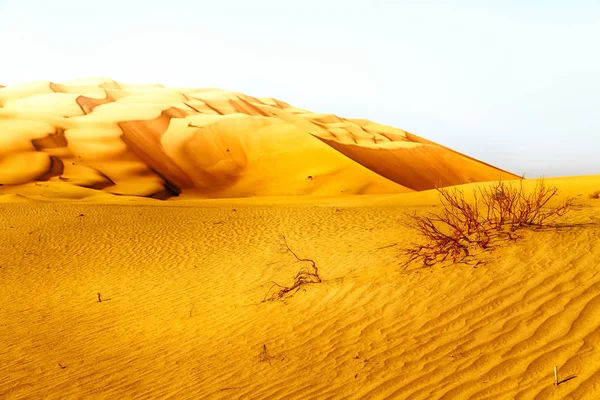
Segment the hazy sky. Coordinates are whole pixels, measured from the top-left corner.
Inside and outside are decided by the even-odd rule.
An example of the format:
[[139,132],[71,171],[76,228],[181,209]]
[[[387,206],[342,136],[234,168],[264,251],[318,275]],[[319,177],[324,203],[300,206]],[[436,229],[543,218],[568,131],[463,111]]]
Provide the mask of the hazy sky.
[[272,0],[117,0],[88,1],[78,0],[0,0],[0,84],[8,85],[33,80],[63,81],[92,76],[105,76],[124,83],[161,83],[166,86],[223,88],[259,97],[267,95],[316,112],[333,113],[342,117],[363,118],[398,127],[526,177],[600,173],[600,1],[526,1],[496,1]]

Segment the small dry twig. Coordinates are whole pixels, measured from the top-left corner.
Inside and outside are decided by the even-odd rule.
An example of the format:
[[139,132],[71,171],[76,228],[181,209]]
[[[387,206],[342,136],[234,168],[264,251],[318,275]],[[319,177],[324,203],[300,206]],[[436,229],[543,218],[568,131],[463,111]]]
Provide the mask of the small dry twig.
[[354,359],[357,360],[361,361],[366,364],[379,364],[379,362],[373,361],[369,359],[363,358],[357,355]]
[[96,301],[99,302],[112,300],[109,298],[102,300],[101,295],[101,293],[97,293],[98,300]]
[[264,344],[261,352],[258,357],[259,362],[268,362],[270,366],[271,364],[271,359],[272,361],[275,357],[269,355],[269,354],[267,350],[266,344]]
[[[303,285],[322,282],[322,281],[319,275],[319,271],[314,260],[306,258],[301,258],[290,248],[284,235],[280,234],[287,252],[291,253],[295,257],[298,262],[306,262],[310,263],[310,266],[301,268],[296,275],[294,279],[294,283],[290,286],[284,286],[274,282],[262,301],[271,301],[280,299],[289,294],[292,295]],[[280,288],[276,291],[272,293],[272,288]]]

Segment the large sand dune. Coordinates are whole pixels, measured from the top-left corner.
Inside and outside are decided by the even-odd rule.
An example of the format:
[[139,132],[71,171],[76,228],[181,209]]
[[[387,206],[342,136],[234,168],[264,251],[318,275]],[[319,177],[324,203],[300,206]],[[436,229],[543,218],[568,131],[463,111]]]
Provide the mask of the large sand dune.
[[[560,229],[528,234],[519,241],[489,254],[486,265],[401,270],[398,249],[417,238],[398,222],[403,212],[436,205],[433,192],[394,195],[353,196],[336,199],[287,198],[281,204],[264,198],[199,200],[172,203],[154,202],[154,206],[130,204],[46,203],[0,204],[0,239],[4,245],[0,257],[0,398],[5,399],[450,399],[599,399],[600,391],[600,202],[583,196],[577,201],[581,210],[573,213]],[[286,235],[288,243],[299,256],[315,259],[324,282],[306,287],[286,301],[261,302],[274,281],[289,285],[301,265],[282,248],[279,232]],[[600,176],[553,180],[565,195],[585,194],[599,188]],[[560,386],[554,387],[553,366],[558,366]]]
[[400,193],[430,189],[436,186],[516,178],[511,174],[404,131],[365,120],[344,119],[332,115],[312,113],[271,98],[258,98],[215,89],[176,89],[153,85],[124,85],[108,79],[99,78],[57,83],[41,81],[0,88],[0,186],[0,193],[42,197],[83,198],[98,195],[113,194],[151,197],[163,199],[182,194],[198,197],[231,197]]
[[[420,238],[403,226],[405,212],[440,210],[435,186],[461,184],[468,191],[488,184],[480,182],[515,176],[409,133],[368,121],[307,112],[274,99],[263,99],[212,89],[168,89],[159,85],[131,86],[101,78],[61,83],[35,82],[0,89],[0,343],[0,399],[435,399],[599,399],[600,390],[600,200],[587,195],[600,189],[600,175],[549,179],[566,196],[577,196],[576,210],[551,230],[524,233],[521,238],[482,256],[485,264],[401,268],[400,251]],[[315,260],[323,282],[304,286],[290,298],[264,302],[275,282],[290,286],[302,266],[283,245],[281,233],[298,256]],[[181,193],[178,201],[158,201]],[[553,385],[555,365],[561,385]],[[537,182],[523,180],[526,190]]]

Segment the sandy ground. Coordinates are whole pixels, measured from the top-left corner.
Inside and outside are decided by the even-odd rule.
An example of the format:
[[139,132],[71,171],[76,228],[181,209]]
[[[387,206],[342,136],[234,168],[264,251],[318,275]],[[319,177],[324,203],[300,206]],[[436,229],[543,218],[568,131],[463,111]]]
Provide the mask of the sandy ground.
[[[159,201],[109,197],[105,203],[40,201],[12,194],[0,197],[1,250],[0,255],[0,399],[383,399],[596,399],[600,397],[600,202],[586,195],[600,188],[600,175],[550,180],[566,195],[580,195],[578,208],[558,229],[525,234],[522,240],[488,254],[486,265],[401,269],[399,251],[417,237],[401,225],[404,211],[435,210],[435,192],[333,198],[285,198]],[[301,266],[283,247],[279,234],[284,234],[291,248],[300,256],[315,259],[324,282],[308,285],[285,301],[262,302],[273,283],[290,284]],[[561,385],[554,387],[553,367],[557,366]]]

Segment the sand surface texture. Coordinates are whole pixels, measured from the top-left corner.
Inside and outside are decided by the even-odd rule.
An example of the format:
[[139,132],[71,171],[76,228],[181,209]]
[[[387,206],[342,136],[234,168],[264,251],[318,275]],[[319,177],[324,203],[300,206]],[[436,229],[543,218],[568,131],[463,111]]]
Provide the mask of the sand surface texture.
[[[407,132],[368,121],[312,113],[276,100],[211,89],[170,89],[158,85],[130,86],[100,78],[61,83],[37,82],[0,88],[0,185],[0,399],[566,399],[600,399],[600,201],[589,194],[600,189],[600,175],[550,179],[547,183],[558,186],[562,197],[578,195],[576,209],[551,230],[523,233],[520,239],[483,256],[485,264],[402,268],[401,250],[420,238],[404,226],[406,212],[440,210],[435,185],[462,185],[468,190],[515,176]],[[305,285],[292,296],[266,302],[276,283],[289,286],[307,263],[298,261],[284,243],[300,257],[313,259],[323,282]],[[554,385],[555,366],[560,384]]]
[[197,197],[228,197],[402,193],[464,183],[514,178],[513,175],[402,130],[365,120],[345,119],[328,114],[316,114],[271,98],[256,98],[242,94],[214,89],[175,89],[155,85],[137,86],[121,84],[109,79],[95,78],[61,83],[33,82],[0,88],[0,186],[0,193],[33,197],[78,199],[109,194],[150,197],[163,199],[182,194]]
[[[587,193],[599,189],[600,176],[548,180],[566,195],[579,195],[578,208],[558,229],[524,234],[522,239],[487,255],[486,265],[400,269],[399,249],[418,238],[400,224],[404,211],[437,209],[434,191],[406,194],[357,196],[335,199],[296,198],[276,199],[222,199],[144,204],[145,200],[106,204],[26,201],[0,204],[0,299],[0,399],[528,399],[599,399],[600,389],[600,200],[588,198]],[[284,301],[262,302],[274,282],[289,285],[302,265],[283,246],[280,233],[299,256],[314,259],[324,282],[308,285]],[[553,367],[557,365],[560,385],[555,388]]]

